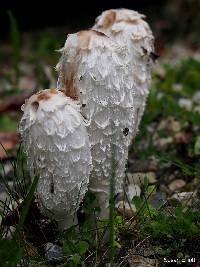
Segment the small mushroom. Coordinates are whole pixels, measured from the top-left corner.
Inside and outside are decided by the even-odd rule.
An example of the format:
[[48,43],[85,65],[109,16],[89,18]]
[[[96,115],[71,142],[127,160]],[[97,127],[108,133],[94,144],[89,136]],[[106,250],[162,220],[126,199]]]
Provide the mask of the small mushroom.
[[30,97],[22,107],[24,113],[20,122],[19,129],[22,139],[25,151],[27,155],[28,166],[32,177],[39,174],[39,181],[37,187],[37,194],[40,207],[42,213],[47,216],[58,221],[59,229],[66,229],[76,223],[75,216],[77,210],[88,188],[89,176],[92,165],[89,140],[84,121],[80,111],[80,106],[78,102],[65,96],[65,94],[57,90],[51,89],[47,90],[43,90]]

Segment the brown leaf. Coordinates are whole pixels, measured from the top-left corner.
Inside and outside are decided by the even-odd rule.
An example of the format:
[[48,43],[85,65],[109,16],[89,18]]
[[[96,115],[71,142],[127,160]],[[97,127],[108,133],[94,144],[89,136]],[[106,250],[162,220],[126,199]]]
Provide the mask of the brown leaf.
[[27,98],[28,98],[36,92],[36,90],[35,89],[28,93],[20,95],[10,96],[0,101],[0,113],[7,112],[5,111],[12,110],[19,110],[24,103]]
[[191,141],[192,137],[192,133],[190,132],[183,131],[183,132],[176,133],[174,136],[174,139],[175,143],[179,144],[180,143],[187,144]]
[[8,157],[7,152],[6,154],[5,150],[13,149],[19,141],[19,139],[20,137],[18,133],[14,132],[0,132],[0,158],[4,158],[3,159]]

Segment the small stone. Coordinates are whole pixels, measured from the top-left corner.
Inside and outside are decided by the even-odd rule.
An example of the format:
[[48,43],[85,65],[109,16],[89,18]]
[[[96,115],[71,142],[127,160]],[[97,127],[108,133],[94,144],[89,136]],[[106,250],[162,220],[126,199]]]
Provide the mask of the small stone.
[[161,149],[165,150],[164,149],[168,148],[169,145],[173,143],[173,139],[170,135],[169,137],[162,138],[158,138],[158,139],[154,141],[154,145],[158,148]]
[[172,87],[173,91],[177,92],[181,92],[183,88],[182,85],[183,84],[175,83],[174,83]]
[[173,192],[178,190],[182,188],[186,185],[186,182],[184,180],[180,179],[177,179],[175,180],[168,185],[168,186],[171,192],[172,191]]
[[130,267],[150,267],[157,266],[158,262],[158,260],[145,257],[138,255],[130,255],[128,259],[128,264],[129,262]]
[[169,127],[167,128],[173,132],[179,132],[181,130],[181,126],[180,122],[175,119],[174,117],[170,117],[168,121],[169,122],[167,127]]
[[[7,200],[7,203],[10,203],[10,195],[6,192],[6,188],[4,183],[0,182],[0,199],[2,203],[5,203]],[[11,180],[10,182],[9,180],[8,185],[12,191],[13,186],[13,182]],[[1,204],[0,209],[1,213],[2,212],[4,208]],[[12,206],[14,202],[15,201],[12,201]]]
[[130,201],[132,201],[133,197],[135,196],[139,196],[141,195],[141,191],[140,187],[136,184],[130,184],[128,187],[127,195]]
[[160,248],[155,246],[149,247],[140,247],[134,246],[134,242],[133,241],[133,245],[132,252],[133,254],[142,256],[146,257],[153,256],[159,252]]
[[192,109],[192,101],[190,99],[184,98],[180,98],[182,99],[179,99],[178,103],[179,107],[180,107],[189,111],[193,110]]
[[169,198],[169,202],[170,200],[174,201],[172,200],[179,200],[177,201],[183,204],[191,205],[193,201],[196,196],[196,192],[178,192],[180,193],[176,193],[171,196],[171,198]]
[[156,157],[149,157],[149,159],[145,161],[136,160],[131,158],[128,159],[130,165],[128,171],[130,173],[137,173],[135,172],[145,173],[153,171],[153,172],[157,171],[159,167],[159,163],[157,159],[154,158]]
[[160,91],[157,95],[157,99],[160,100],[163,98],[164,94],[161,92]]
[[165,192],[157,191],[159,192],[155,192],[151,197],[150,202],[153,208],[157,209],[158,208],[162,205],[167,201],[166,193]]
[[196,91],[193,96],[192,98],[194,102],[199,103],[200,103],[200,91]]
[[14,232],[15,234],[16,227],[12,226],[8,226],[10,227],[6,227],[7,229],[8,230],[4,231],[3,236],[3,238],[5,238],[9,240],[11,240],[13,237]]
[[187,144],[191,141],[192,137],[192,133],[190,132],[182,131],[184,132],[179,132],[174,135],[174,139],[175,143],[179,144],[180,143]]
[[150,172],[146,173],[146,176],[148,180],[149,184],[153,184],[157,182],[156,175],[156,173],[154,172]]
[[170,194],[170,190],[163,184],[161,184],[160,187],[160,191],[165,192],[168,196]]
[[162,79],[164,79],[166,75],[166,71],[165,68],[160,64],[158,63],[153,65],[153,70],[156,75]]
[[123,201],[119,201],[116,205],[117,210],[122,214],[124,214],[127,218],[131,218],[133,217],[135,212],[136,212],[136,208],[134,204]]
[[195,106],[193,110],[195,111],[193,112],[197,112],[200,113],[200,104],[199,104]]
[[4,175],[8,176],[12,173],[10,172],[13,172],[13,167],[11,163],[4,163],[3,166],[3,168],[0,168],[0,173],[3,177],[3,175],[6,176]]
[[157,179],[156,181],[156,176],[155,172],[137,172],[135,173],[127,173],[127,177],[129,185],[131,184],[135,185],[135,184],[139,185],[143,185],[144,184],[144,180],[146,176],[150,184],[156,183]]
[[148,125],[147,124],[146,128],[149,133],[153,133],[155,130],[155,123],[152,123]]
[[46,259],[48,259],[50,261],[61,261],[63,258],[63,252],[61,247],[52,243],[48,242],[45,246],[45,255]]
[[175,117],[171,116],[169,117],[165,120],[161,120],[161,121],[158,126],[157,129],[160,130],[167,130],[173,133],[175,132],[179,132],[181,129],[181,125],[179,121],[177,121],[177,119]]

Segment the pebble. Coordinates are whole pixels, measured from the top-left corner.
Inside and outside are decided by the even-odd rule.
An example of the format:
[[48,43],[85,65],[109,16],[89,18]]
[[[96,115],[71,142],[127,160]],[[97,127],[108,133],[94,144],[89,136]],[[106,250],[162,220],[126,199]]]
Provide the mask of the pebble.
[[[10,197],[8,193],[6,191],[5,184],[1,182],[0,183],[0,198],[1,202],[5,203],[7,200],[7,203],[9,203]],[[13,184],[15,184],[11,181],[9,182],[8,183],[8,184],[11,190],[12,190]],[[1,204],[0,206],[0,210],[2,213],[3,209],[3,207]]]
[[166,120],[162,120],[159,124],[157,129],[160,130],[164,130],[166,129],[172,132],[179,132],[181,129],[181,125],[179,121],[177,121],[175,117],[170,116],[170,118],[169,116]]
[[133,197],[136,196],[140,196],[141,194],[141,190],[139,186],[140,185],[134,184],[130,184],[129,186],[128,184],[128,189],[127,193],[126,193],[130,201],[132,201]]
[[158,260],[144,257],[139,255],[132,255],[128,258],[128,262],[130,266],[131,267],[150,267],[157,266],[158,262]]
[[163,184],[160,185],[160,189],[163,193],[164,191],[168,196],[170,194],[170,190]]
[[176,92],[181,92],[183,89],[182,84],[176,83],[174,83],[172,87],[172,89]]
[[123,201],[118,201],[120,202],[116,203],[116,206],[117,210],[121,213],[119,214],[124,214],[128,219],[129,217],[129,219],[133,217],[135,212],[136,212],[136,208],[134,204]]
[[199,104],[194,107],[194,112],[196,112],[200,113],[200,105]]
[[159,137],[154,140],[154,142],[153,142],[156,147],[163,150],[167,149],[169,145],[173,143],[173,139],[170,135],[169,137],[161,138],[159,138]]
[[134,242],[133,241],[133,246],[132,250],[133,254],[142,256],[146,257],[153,256],[159,252],[160,248],[155,246],[149,247],[140,247],[134,246]]
[[150,202],[153,208],[157,209],[167,201],[167,196],[165,192],[158,191],[158,192],[153,193],[150,199]]
[[144,173],[153,171],[153,172],[157,171],[159,167],[159,163],[158,160],[151,156],[148,160],[144,161],[137,160],[130,157],[128,161],[129,161],[130,166],[128,170],[129,173],[133,173],[140,172]]
[[175,201],[176,201],[183,204],[191,205],[194,199],[195,197],[196,199],[196,192],[178,192],[180,193],[176,193],[171,196],[168,200],[169,200],[169,204],[172,200],[172,202]]
[[9,163],[4,163],[3,166],[3,168],[0,168],[0,173],[2,176],[6,176],[10,175],[13,171],[13,168],[11,164]]
[[180,98],[178,102],[179,107],[183,108],[189,111],[193,110],[192,109],[192,100],[185,98]]
[[194,102],[199,103],[200,103],[200,91],[196,91],[193,96],[192,98]]
[[45,256],[47,260],[52,261],[61,261],[63,258],[63,251],[61,247],[52,243],[48,242],[45,246]]
[[158,64],[154,64],[153,69],[153,70],[157,76],[163,79],[165,78],[166,74],[166,70],[165,69],[161,64],[157,63]]
[[177,179],[173,181],[168,185],[168,189],[169,188],[171,192],[173,192],[180,189],[186,185],[186,182],[184,180],[180,179]]
[[150,184],[156,183],[157,182],[156,177],[156,176],[155,172],[136,172],[134,173],[127,173],[128,184],[130,185],[131,184],[135,184],[139,185],[139,186],[144,184],[144,180],[146,176]]

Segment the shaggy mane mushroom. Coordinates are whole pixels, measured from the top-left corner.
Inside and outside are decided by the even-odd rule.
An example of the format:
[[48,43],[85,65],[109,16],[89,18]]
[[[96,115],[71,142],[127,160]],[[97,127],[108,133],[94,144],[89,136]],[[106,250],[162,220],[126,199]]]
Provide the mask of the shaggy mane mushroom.
[[[124,58],[124,64],[126,64],[128,68],[128,74],[127,78],[129,82],[134,100],[133,110],[135,119],[135,129],[132,134],[133,138],[134,138],[138,129],[140,121],[144,112],[147,96],[148,96],[151,78],[151,74],[152,64],[156,58],[153,45],[154,39],[152,32],[147,22],[144,20],[145,16],[135,11],[126,9],[113,9],[105,11],[100,15],[96,18],[96,22],[92,28],[104,33],[110,37],[114,41],[126,49],[126,58]],[[127,86],[126,81],[123,86]]]
[[91,149],[92,161],[93,169],[90,175],[89,190],[94,192],[101,209],[100,218],[108,218],[109,192],[112,161],[112,152],[113,146],[115,151],[116,173],[116,192],[122,191],[122,185],[128,153],[128,147],[131,138],[129,134],[124,134],[125,129],[133,133],[134,126],[133,123],[134,119],[134,115],[132,111],[133,101],[132,93],[129,87],[124,85],[124,75],[127,71],[127,67],[124,64],[124,57],[126,57],[124,49],[111,40],[108,36],[93,30],[88,30],[68,35],[60,60],[57,66],[58,74],[59,72],[58,88],[64,90],[67,96],[71,96],[71,91],[68,90],[68,85],[69,74],[73,71],[73,85],[74,91],[82,106],[81,111],[83,115],[89,121],[87,128]]
[[28,167],[30,168],[31,176],[39,175],[39,179],[37,187],[37,192],[38,200],[42,213],[47,216],[58,221],[59,229],[66,229],[76,223],[75,217],[75,213],[88,188],[89,176],[91,169],[91,157],[89,141],[83,117],[80,113],[80,106],[78,102],[65,96],[62,92],[52,89],[47,90],[43,90],[30,97],[22,107],[24,113],[19,126],[19,130],[21,134],[25,150],[28,160]]

